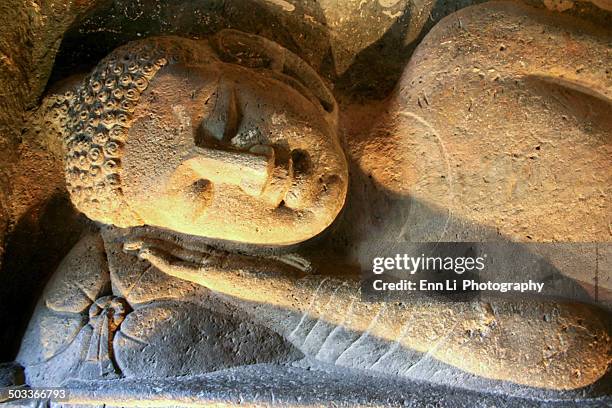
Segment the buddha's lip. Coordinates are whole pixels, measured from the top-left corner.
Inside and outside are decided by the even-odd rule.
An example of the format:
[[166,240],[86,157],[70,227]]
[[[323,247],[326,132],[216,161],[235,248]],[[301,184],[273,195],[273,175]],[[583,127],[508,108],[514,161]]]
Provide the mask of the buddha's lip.
[[294,176],[294,165],[290,155],[288,160],[273,164],[268,180],[261,194],[264,199],[273,205],[277,207],[284,203],[287,195],[293,182]]

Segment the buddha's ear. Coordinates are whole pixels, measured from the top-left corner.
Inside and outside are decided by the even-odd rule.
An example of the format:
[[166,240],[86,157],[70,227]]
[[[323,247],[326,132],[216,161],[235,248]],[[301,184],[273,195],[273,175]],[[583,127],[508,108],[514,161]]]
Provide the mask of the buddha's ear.
[[303,60],[298,56],[280,45],[263,37],[231,29],[224,29],[214,36],[211,42],[222,61],[241,65],[255,69],[267,69],[281,74],[292,79],[298,86],[292,85],[299,91],[318,104],[329,122],[335,125],[337,121],[337,105],[333,95],[320,76]]

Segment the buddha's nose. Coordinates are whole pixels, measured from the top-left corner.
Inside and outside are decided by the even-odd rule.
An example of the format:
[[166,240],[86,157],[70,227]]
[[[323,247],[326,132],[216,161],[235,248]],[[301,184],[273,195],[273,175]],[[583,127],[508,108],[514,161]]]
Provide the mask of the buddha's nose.
[[208,180],[214,184],[227,184],[240,187],[246,193],[253,196],[261,196],[267,186],[277,184],[290,176],[289,172],[280,172],[275,163],[275,151],[271,146],[256,145],[248,151],[225,150],[198,146],[193,147],[188,163],[198,176]]

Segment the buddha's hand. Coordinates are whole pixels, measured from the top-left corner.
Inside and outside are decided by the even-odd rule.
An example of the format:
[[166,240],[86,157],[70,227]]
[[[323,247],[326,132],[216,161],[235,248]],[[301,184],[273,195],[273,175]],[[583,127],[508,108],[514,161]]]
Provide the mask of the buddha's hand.
[[131,238],[124,243],[124,251],[134,253],[141,259],[148,261],[155,267],[166,274],[206,286],[217,286],[212,283],[225,279],[232,279],[232,273],[237,272],[242,276],[252,275],[261,277],[265,275],[302,276],[312,272],[312,266],[308,260],[295,253],[288,253],[277,255],[265,255],[259,256],[234,253],[222,250],[206,245],[193,246],[187,243],[182,245],[164,240],[145,237]]
[[125,242],[123,247],[126,252],[135,253],[139,258],[147,261],[162,272],[175,277],[201,284],[203,284],[202,280],[207,272],[211,270],[223,268],[229,254],[225,251],[219,250],[205,245],[201,245],[197,247],[177,244],[169,241],[145,237],[131,238]]

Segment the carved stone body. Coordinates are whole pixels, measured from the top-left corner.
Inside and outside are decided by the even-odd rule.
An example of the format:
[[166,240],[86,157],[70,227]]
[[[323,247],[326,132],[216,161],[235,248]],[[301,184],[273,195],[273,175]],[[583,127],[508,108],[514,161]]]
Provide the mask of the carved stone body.
[[255,323],[251,323],[245,314],[221,301],[204,288],[169,276],[147,262],[139,260],[123,251],[122,235],[111,227],[102,234],[85,235],[66,257],[47,286],[24,338],[17,360],[25,369],[26,378],[30,386],[59,386],[71,380],[106,380],[116,378],[160,378],[198,375],[231,367],[259,363],[284,363],[301,358],[301,354],[278,335]]
[[[593,384],[607,373],[612,354],[608,317],[597,308],[578,303],[518,299],[456,303],[416,295],[408,303],[363,302],[357,278],[349,275],[328,276],[309,269],[298,257],[264,256],[270,248],[300,243],[321,234],[334,222],[344,205],[348,183],[347,163],[338,138],[336,101],[319,76],[299,58],[267,39],[227,30],[203,41],[164,37],[128,44],[104,59],[78,88],[52,100],[50,122],[63,136],[67,186],[75,206],[92,219],[106,225],[101,234],[85,237],[70,253],[47,288],[26,334],[18,361],[25,366],[30,385],[60,384],[71,379],[142,378],[196,376],[225,368],[256,363],[287,365],[303,359],[343,370],[364,370],[390,377],[426,378],[413,375],[422,361],[436,361],[473,376],[555,391],[578,389]],[[392,102],[389,122],[378,126],[368,144],[350,143],[356,163],[385,188],[403,194],[422,193],[422,198],[457,213],[470,207],[469,193],[455,190],[457,178],[488,187],[486,165],[471,158],[500,132],[516,132],[517,127],[551,129],[533,94],[554,84],[586,92],[597,113],[610,97],[610,80],[596,64],[573,76],[564,61],[527,56],[519,47],[532,33],[535,43],[546,45],[538,33],[545,25],[539,13],[521,12],[503,2],[472,8],[447,19],[427,37],[406,70]],[[582,152],[573,164],[592,171],[604,186],[609,174],[609,144],[590,134],[587,141],[578,130],[570,135]],[[500,35],[498,66],[453,66],[450,42],[457,40],[463,52],[479,61],[494,36]],[[605,192],[589,190],[588,205],[570,213],[576,221],[590,209],[597,209],[591,237],[606,236],[601,227],[610,203]],[[506,215],[520,189],[538,190],[519,176],[499,197],[484,187],[490,208],[501,204]],[[502,120],[498,128],[486,127],[500,118],[484,119],[505,112],[492,100],[498,98],[518,107],[527,96],[535,116]],[[576,41],[576,57],[588,61],[589,51],[606,54],[595,34]],[[457,34],[456,18],[461,29],[486,21],[487,30]],[[563,166],[541,152],[544,167],[559,174]],[[534,204],[521,195],[535,209],[534,218],[547,216],[546,205]],[[427,66],[428,55],[435,52],[444,63]],[[505,26],[524,24],[525,38]],[[560,192],[560,204],[575,203],[573,196]],[[549,130],[545,145],[554,150],[557,143]],[[522,232],[512,221],[507,236]],[[563,174],[564,183],[571,184],[573,175]],[[555,228],[549,237],[563,233],[563,228]],[[512,139],[501,149],[515,149]]]
[[347,164],[336,133],[337,107],[331,94],[316,73],[295,55],[268,40],[226,29],[210,40],[191,40],[175,37],[161,37],[128,44],[105,58],[77,89],[55,99],[48,124],[57,127],[64,142],[66,178],[71,198],[77,208],[94,220],[123,227],[147,224],[183,233],[252,244],[287,245],[313,237],[329,226],[343,206],[347,187]]
[[369,302],[362,299],[359,278],[314,275],[295,270],[249,268],[242,258],[223,257],[145,239],[131,247],[138,247],[138,255],[172,276],[199,284],[216,292],[228,295],[227,300],[249,313],[255,320],[279,333],[304,354],[322,362],[346,367],[378,371],[388,375],[409,375],[413,367],[426,355],[479,376],[547,389],[570,389],[584,387],[596,381],[606,373],[612,352],[612,343],[605,314],[593,307],[573,302],[540,301],[536,299],[519,299],[461,302],[430,297],[418,292],[404,302]]

